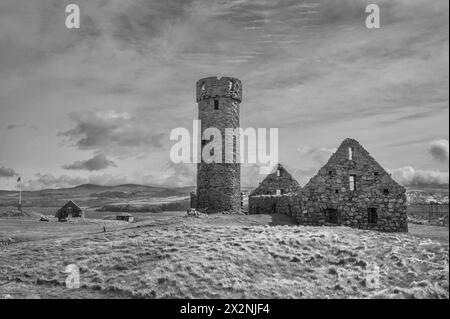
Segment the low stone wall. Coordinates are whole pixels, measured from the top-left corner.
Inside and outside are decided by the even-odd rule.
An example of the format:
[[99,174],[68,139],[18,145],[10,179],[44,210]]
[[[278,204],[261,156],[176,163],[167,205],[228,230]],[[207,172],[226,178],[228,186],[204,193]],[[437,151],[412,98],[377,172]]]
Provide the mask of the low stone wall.
[[249,214],[282,214],[294,217],[298,215],[301,210],[301,205],[299,196],[295,194],[286,194],[278,196],[274,195],[257,195],[249,197]]

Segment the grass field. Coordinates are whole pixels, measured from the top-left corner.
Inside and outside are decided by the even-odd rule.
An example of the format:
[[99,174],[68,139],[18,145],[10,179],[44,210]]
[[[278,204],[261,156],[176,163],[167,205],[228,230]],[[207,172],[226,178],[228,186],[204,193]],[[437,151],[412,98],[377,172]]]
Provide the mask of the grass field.
[[[250,216],[216,215],[203,218],[189,218],[180,213],[149,215],[144,221],[133,224],[111,224],[106,234],[100,231],[96,221],[76,224],[40,223],[30,224],[0,219],[0,236],[7,236],[22,228],[18,239],[27,240],[0,248],[0,296],[4,298],[224,298],[449,298],[448,239],[440,236],[439,241],[426,238],[416,230],[411,234],[390,234],[339,227],[309,227],[285,225],[286,221],[273,219],[270,215]],[[81,288],[73,290],[65,288],[65,266],[75,264],[80,268]]]

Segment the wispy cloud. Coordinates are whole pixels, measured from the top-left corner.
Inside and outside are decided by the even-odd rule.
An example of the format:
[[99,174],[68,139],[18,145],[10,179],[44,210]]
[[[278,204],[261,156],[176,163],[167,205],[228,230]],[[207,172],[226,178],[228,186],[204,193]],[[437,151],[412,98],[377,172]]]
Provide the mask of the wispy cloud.
[[436,160],[443,163],[448,163],[449,161],[449,140],[443,139],[444,140],[439,140],[432,142],[430,148],[429,147],[429,152],[435,160]]
[[77,161],[71,164],[65,165],[63,167],[64,169],[71,170],[79,170],[96,171],[105,169],[109,167],[117,167],[117,165],[112,161],[108,159],[106,155],[102,154],[98,154],[93,157],[87,160]]
[[58,175],[47,173],[38,173],[33,177],[24,182],[24,189],[29,190],[39,190],[49,188],[63,188],[72,187],[84,184],[92,184],[108,186],[112,186],[124,184],[129,182],[129,179],[125,176],[121,175],[101,174],[91,175],[87,177],[74,176],[66,175],[67,174]]
[[28,127],[34,130],[37,130],[38,128],[38,126],[33,124],[21,123],[19,124],[10,124],[6,126],[7,131],[8,130],[12,130],[22,128]]
[[320,148],[308,146],[302,146],[298,148],[298,152],[300,153],[300,158],[302,161],[305,157],[307,158],[311,158],[318,165],[323,165],[337,149],[336,148],[332,148],[320,147]]
[[18,175],[16,171],[14,169],[5,167],[4,166],[0,166],[0,178],[6,178],[13,177]]
[[23,127],[26,127],[27,125],[26,123],[22,123],[20,124],[10,124],[7,126],[7,130],[10,130]]
[[390,170],[393,177],[396,181],[405,186],[413,186],[426,185],[431,186],[435,185],[444,186],[448,186],[449,182],[449,172],[445,172],[429,170],[417,170],[410,166]]
[[[59,134],[65,137],[77,147],[82,150],[96,150],[105,153],[112,153],[124,155],[123,150],[125,149],[133,155],[136,148],[147,147],[146,151],[148,152],[148,147],[153,147],[157,148],[162,146],[161,143],[162,133],[152,133],[145,123],[125,112],[121,113],[112,110],[110,111],[97,111],[75,112],[69,114],[70,118],[76,123],[74,128]],[[93,162],[97,162],[101,158],[97,157]]]

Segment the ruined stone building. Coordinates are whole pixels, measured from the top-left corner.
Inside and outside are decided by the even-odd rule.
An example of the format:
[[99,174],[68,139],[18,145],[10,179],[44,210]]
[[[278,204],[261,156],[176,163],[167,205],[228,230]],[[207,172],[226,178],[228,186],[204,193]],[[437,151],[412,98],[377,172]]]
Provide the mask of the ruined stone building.
[[253,192],[249,195],[249,214],[272,214],[279,213],[295,217],[300,210],[300,204],[299,195],[301,191],[301,188],[299,184],[287,171],[282,165],[278,164],[275,171],[267,176]]
[[301,197],[302,205],[302,212],[296,216],[300,224],[320,225],[327,224],[333,224],[386,231],[402,231],[407,232],[406,189],[395,182],[392,178],[374,158],[354,139],[346,139],[328,161],[310,181],[304,186]]
[[[267,176],[249,196],[249,214],[284,214],[294,217],[300,225],[342,225],[361,228],[388,231],[407,231],[406,190],[394,181],[391,177],[356,140],[346,139],[328,161],[310,181],[302,188],[282,165],[278,165],[273,173]],[[191,207],[207,213],[230,212],[242,212],[242,199],[240,185],[240,162],[237,155],[238,144],[234,135],[232,139],[226,139],[226,129],[235,129],[240,127],[240,104],[242,100],[242,84],[239,79],[228,77],[207,77],[196,82],[196,97],[198,105],[198,117],[201,122],[200,134],[211,128],[217,129],[222,135],[222,152],[216,152],[215,148],[209,148],[209,140],[201,140],[201,152],[217,156],[213,162],[205,162],[203,156],[197,168],[197,192],[191,194]],[[232,149],[232,161],[226,158],[226,149]]]
[[[280,192],[284,184],[272,174],[267,177],[249,198],[250,213],[279,213],[294,216],[299,224],[308,225],[342,225],[373,230],[407,232],[406,190],[396,182],[389,175],[355,139],[346,139],[328,161],[310,181],[302,188],[295,192],[283,194]],[[275,188],[278,196],[261,196],[266,191],[272,194]]]
[[[195,196],[191,196],[192,201],[197,209],[204,210],[208,213],[227,212],[241,212],[240,165],[239,160],[236,155],[237,143],[235,137],[230,141],[225,139],[225,128],[235,129],[240,127],[240,104],[242,100],[242,85],[241,81],[235,78],[225,77],[220,78],[214,77],[210,77],[199,80],[196,85],[196,95],[198,106],[198,117],[201,122],[201,128],[200,132],[203,136],[204,131],[209,128],[216,128],[221,131],[222,139],[222,158],[221,162],[206,163],[203,158],[197,168],[197,192]],[[233,150],[232,163],[226,163],[225,158],[226,154],[225,150],[230,143]],[[207,140],[202,140],[201,147],[202,154],[209,141]]]

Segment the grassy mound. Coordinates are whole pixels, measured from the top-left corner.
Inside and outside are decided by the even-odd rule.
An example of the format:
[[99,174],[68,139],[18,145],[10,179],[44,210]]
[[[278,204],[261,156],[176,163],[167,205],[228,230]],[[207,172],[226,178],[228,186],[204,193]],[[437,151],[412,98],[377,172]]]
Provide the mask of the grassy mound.
[[22,211],[17,210],[17,209],[6,208],[0,211],[0,218],[24,218],[39,219],[41,216],[41,214],[35,212],[22,210]]

